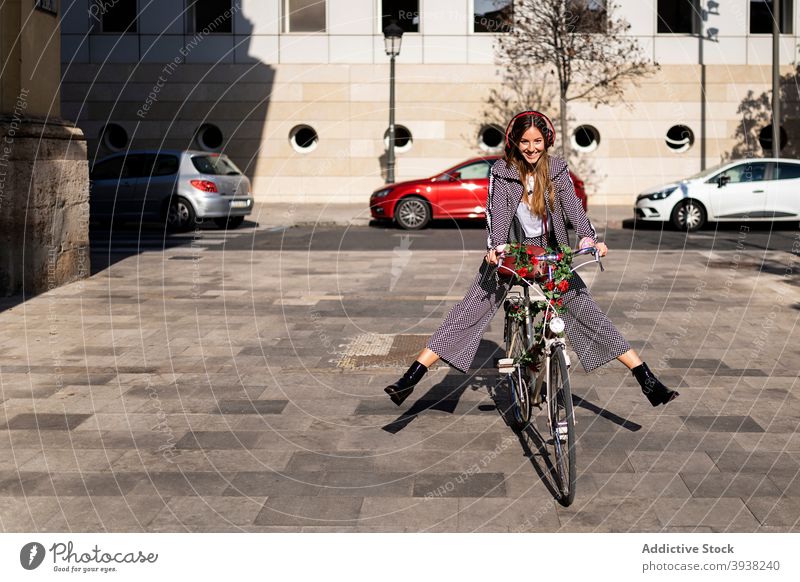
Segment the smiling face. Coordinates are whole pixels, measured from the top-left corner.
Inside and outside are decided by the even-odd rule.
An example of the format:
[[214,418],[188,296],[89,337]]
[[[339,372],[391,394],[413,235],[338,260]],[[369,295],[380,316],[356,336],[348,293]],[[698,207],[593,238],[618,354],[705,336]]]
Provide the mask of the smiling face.
[[520,151],[524,159],[531,164],[535,164],[545,150],[545,141],[541,131],[532,125],[523,134],[518,145]]

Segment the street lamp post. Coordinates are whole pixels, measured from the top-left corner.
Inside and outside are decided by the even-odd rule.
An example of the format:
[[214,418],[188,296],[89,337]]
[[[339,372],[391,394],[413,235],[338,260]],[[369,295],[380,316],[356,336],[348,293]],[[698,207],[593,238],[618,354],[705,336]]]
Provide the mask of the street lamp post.
[[773,14],[772,73],[772,156],[779,159],[781,149],[780,136],[780,74],[779,70],[780,62],[780,15],[781,5],[780,0],[773,0]]
[[395,183],[395,73],[395,57],[399,55],[402,41],[403,30],[395,21],[391,21],[384,29],[384,37],[386,54],[390,56],[390,103],[389,134],[388,139],[389,143],[387,159],[387,176],[386,183]]

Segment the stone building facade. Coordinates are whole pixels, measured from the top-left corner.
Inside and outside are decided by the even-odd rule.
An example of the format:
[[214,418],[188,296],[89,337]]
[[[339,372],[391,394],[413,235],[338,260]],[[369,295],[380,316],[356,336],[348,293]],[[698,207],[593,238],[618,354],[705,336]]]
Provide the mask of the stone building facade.
[[[384,182],[390,70],[381,32],[389,17],[399,19],[406,30],[397,62],[397,119],[401,139],[396,168],[398,181],[433,174],[466,158],[494,151],[498,134],[481,121],[485,100],[500,78],[494,60],[493,18],[524,0],[209,0],[197,4],[192,0],[63,0],[62,47],[63,86],[61,96],[64,116],[77,122],[87,135],[90,159],[127,147],[199,148],[226,152],[251,176],[258,201],[331,203],[367,201],[370,192]],[[691,174],[730,155],[764,155],[757,135],[768,123],[759,99],[771,89],[771,37],[764,25],[771,2],[744,0],[618,0],[618,14],[630,22],[629,34],[637,38],[647,55],[661,65],[657,75],[626,91],[627,104],[595,108],[579,101],[571,106],[571,140],[579,167],[593,169],[587,188],[594,203],[632,203],[638,191],[673,178]],[[792,153],[797,90],[793,88],[800,23],[794,0],[782,0],[781,70],[786,78],[788,153]],[[565,0],[604,5],[604,0]]]
[[28,0],[8,0],[0,4],[0,58],[3,69],[0,79],[0,295],[32,295],[89,275],[87,145],[82,132],[71,123],[60,118],[60,69],[59,16],[57,3]]

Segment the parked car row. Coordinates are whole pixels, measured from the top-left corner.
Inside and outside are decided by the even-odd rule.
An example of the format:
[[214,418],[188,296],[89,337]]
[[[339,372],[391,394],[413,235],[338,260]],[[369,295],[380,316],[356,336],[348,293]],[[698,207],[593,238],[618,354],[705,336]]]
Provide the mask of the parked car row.
[[[370,198],[370,208],[372,217],[377,220],[392,220],[401,228],[409,230],[423,229],[432,219],[485,219],[485,215],[490,169],[499,156],[485,156],[467,160],[431,177],[387,185],[373,192]],[[587,205],[584,183],[570,171],[577,196],[581,201],[585,210]]]
[[211,219],[221,228],[235,228],[242,224],[244,218],[252,212],[253,204],[250,181],[226,155],[201,151],[139,150],[116,154],[99,160],[90,171],[90,216],[93,221],[112,221],[161,222],[169,231],[180,232],[193,228],[197,220]]

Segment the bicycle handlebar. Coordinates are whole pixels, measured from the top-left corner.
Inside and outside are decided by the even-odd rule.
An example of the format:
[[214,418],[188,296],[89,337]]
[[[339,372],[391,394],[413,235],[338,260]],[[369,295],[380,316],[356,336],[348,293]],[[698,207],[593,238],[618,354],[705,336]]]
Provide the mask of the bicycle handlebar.
[[[589,254],[594,254],[594,260],[590,262],[596,262],[599,266],[602,273],[604,268],[600,259],[599,251],[595,246],[578,249],[573,251],[573,257]],[[539,261],[552,262],[558,261],[560,253],[551,253],[535,256],[534,258]],[[501,267],[502,258],[506,255],[502,250],[498,254],[499,261],[497,267]],[[577,269],[582,265],[578,265]]]

